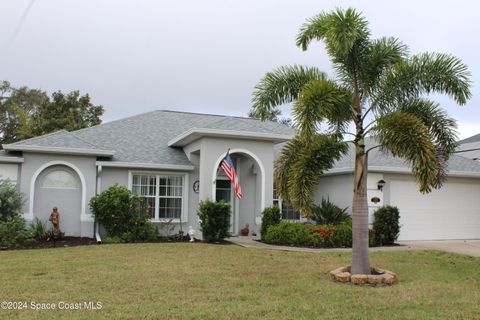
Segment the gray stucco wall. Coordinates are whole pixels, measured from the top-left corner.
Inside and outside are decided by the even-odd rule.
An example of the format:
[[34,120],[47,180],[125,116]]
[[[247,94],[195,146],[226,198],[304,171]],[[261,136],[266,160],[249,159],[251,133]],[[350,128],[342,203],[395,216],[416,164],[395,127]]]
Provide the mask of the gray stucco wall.
[[[200,142],[200,189],[199,200],[203,200],[209,198],[214,199],[216,167],[219,163],[226,152],[230,147],[232,155],[239,154],[247,161],[240,160],[245,164],[240,166],[240,175],[243,192],[251,193],[247,199],[248,193],[240,202],[239,212],[254,212],[253,221],[249,222],[250,230],[257,230],[260,224],[261,213],[263,208],[271,205],[273,198],[273,171],[274,155],[272,142],[246,140],[222,138],[209,138],[202,138]],[[255,175],[251,175],[251,162],[251,161],[259,162],[256,176],[260,177],[258,183],[260,187],[256,186],[254,181],[250,186],[250,179],[242,175],[250,172],[250,178],[255,181]],[[252,200],[253,196],[259,199],[258,202]],[[263,174],[260,168],[263,167]]]
[[100,176],[101,177],[100,184],[100,192],[104,191],[118,182],[119,185],[128,186],[128,169],[124,168],[103,167]]
[[351,213],[351,206],[353,198],[353,174],[343,174],[341,175],[336,175],[324,176],[320,178],[317,190],[315,194],[315,203],[318,204],[321,202],[322,198],[327,198],[336,205],[342,208],[348,207],[348,212]]
[[25,194],[25,203],[23,207],[24,215],[27,221],[32,221],[36,215],[33,209],[34,205],[34,198],[31,194],[32,182],[34,187],[36,177],[45,169],[53,165],[64,165],[76,168],[80,173],[80,179],[83,181],[82,186],[82,205],[84,209],[84,213],[81,217],[81,222],[80,231],[81,236],[93,237],[93,220],[89,208],[88,203],[95,194],[96,178],[96,172],[95,157],[78,156],[74,156],[54,154],[43,154],[24,152],[23,156],[24,162],[21,167],[20,184],[20,191]]

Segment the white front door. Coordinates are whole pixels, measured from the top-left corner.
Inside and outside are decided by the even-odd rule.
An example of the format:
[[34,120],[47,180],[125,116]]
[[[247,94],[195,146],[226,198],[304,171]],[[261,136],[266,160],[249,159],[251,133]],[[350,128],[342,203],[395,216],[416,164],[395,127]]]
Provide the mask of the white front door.
[[236,226],[234,226],[235,216],[235,210],[233,193],[233,189],[230,182],[227,178],[224,179],[219,177],[216,181],[216,201],[222,200],[230,204],[231,209],[230,222],[230,228],[229,230],[232,235],[236,235]]

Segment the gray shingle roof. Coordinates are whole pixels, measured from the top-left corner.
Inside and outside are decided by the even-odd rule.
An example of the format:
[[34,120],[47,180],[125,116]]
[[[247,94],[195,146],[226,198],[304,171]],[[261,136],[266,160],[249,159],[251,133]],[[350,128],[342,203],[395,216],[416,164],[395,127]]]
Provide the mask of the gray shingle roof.
[[273,122],[263,122],[258,120],[247,118],[169,111],[155,111],[71,132],[61,131],[51,134],[15,143],[15,145],[36,145],[49,147],[92,148],[102,150],[114,150],[115,154],[111,161],[154,164],[192,165],[181,148],[168,147],[167,143],[173,138],[192,128],[206,128],[265,133],[292,134],[292,128]]
[[93,144],[86,141],[75,135],[73,132],[69,132],[65,130],[61,130],[49,134],[25,140],[14,143],[13,145],[20,146],[34,146],[57,147],[65,148],[82,149],[87,149],[98,150],[99,148]]
[[480,142],[480,134],[478,134],[473,136],[472,136],[463,140],[459,141],[459,144],[462,144],[476,142]]
[[464,143],[460,145],[459,144],[458,151],[465,151],[463,152],[459,152],[458,155],[466,158],[473,159],[480,159],[480,141],[475,141],[477,142]]
[[[377,148],[369,152],[368,164],[370,168],[377,167],[405,169],[409,167],[408,163],[401,158],[395,157],[388,152],[384,152]],[[469,159],[459,155],[453,154],[448,161],[448,168],[450,171],[471,172],[480,172],[480,162]],[[336,162],[334,166],[331,170],[353,171],[354,167],[355,151],[354,145],[350,144],[349,152],[346,155]],[[275,147],[275,159],[277,158],[280,152],[282,144],[280,144]],[[375,145],[373,140],[367,140],[366,145],[367,149]]]

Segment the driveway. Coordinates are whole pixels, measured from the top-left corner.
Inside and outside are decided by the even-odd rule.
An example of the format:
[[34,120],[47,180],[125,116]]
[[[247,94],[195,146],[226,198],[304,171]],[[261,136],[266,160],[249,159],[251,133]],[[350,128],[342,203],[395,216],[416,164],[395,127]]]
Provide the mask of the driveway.
[[440,241],[399,241],[400,244],[409,246],[413,249],[420,249],[418,250],[427,249],[440,250],[450,252],[468,255],[478,257],[480,257],[480,240],[444,240]]

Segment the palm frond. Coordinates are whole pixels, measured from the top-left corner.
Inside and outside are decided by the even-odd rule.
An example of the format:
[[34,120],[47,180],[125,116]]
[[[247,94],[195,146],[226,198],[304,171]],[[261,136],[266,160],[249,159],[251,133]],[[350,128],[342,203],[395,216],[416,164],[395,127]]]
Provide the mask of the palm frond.
[[299,135],[307,138],[314,135],[318,130],[321,123],[325,120],[330,126],[330,130],[338,132],[343,130],[353,118],[353,95],[348,89],[338,86],[335,82],[327,80],[317,80],[310,82],[303,88],[299,97],[295,103],[292,114],[295,122],[294,123],[295,127],[299,129]]
[[427,193],[441,184],[442,174],[444,163],[437,156],[437,152],[428,128],[418,116],[412,114],[396,111],[384,115],[379,118],[376,125],[373,130],[377,138],[383,149],[387,149],[395,156],[402,157],[410,163],[413,175],[416,179],[422,193]]
[[396,38],[390,37],[382,37],[382,38],[371,41],[366,47],[362,55],[361,59],[359,76],[361,85],[364,92],[369,93],[375,88],[382,75],[392,66],[406,59],[408,54],[408,47]]
[[439,149],[446,153],[447,159],[449,155],[455,151],[458,145],[457,141],[458,139],[457,125],[455,120],[448,115],[436,102],[426,99],[416,98],[418,99],[412,99],[399,106],[397,110],[403,112],[415,115],[425,124]]
[[275,162],[274,179],[276,187],[277,194],[284,200],[288,202],[289,200],[288,181],[292,171],[292,166],[297,160],[300,154],[305,146],[305,142],[297,136],[291,140],[286,143],[282,148],[280,154],[278,158]]
[[422,54],[413,56],[409,59],[401,62],[388,70],[381,82],[381,84],[373,95],[373,102],[376,108],[384,108],[394,106],[410,99],[419,97],[425,94],[436,93],[445,94],[449,96],[460,105],[464,105],[471,96],[470,88],[471,82],[468,67],[457,58],[448,54],[432,53],[424,53]]
[[[277,106],[295,101],[302,89],[307,83],[313,80],[321,80],[327,78],[326,74],[315,68],[295,65],[281,67],[267,73],[255,87],[253,92],[252,107],[249,115],[262,120],[267,120],[275,111]],[[279,114],[275,114],[277,117]]]
[[368,38],[369,34],[368,25],[368,21],[360,15],[362,14],[351,8],[346,10],[338,9],[328,13],[322,13],[315,16],[302,25],[296,39],[297,46],[301,47],[303,50],[307,50],[312,40],[324,40],[329,54],[333,57],[347,55],[355,44],[362,39]]
[[318,184],[319,178],[323,173],[334,165],[335,161],[339,159],[347,152],[348,148],[347,143],[340,141],[334,137],[316,134],[308,144],[303,147],[296,160],[291,164],[287,186],[288,190],[290,203],[299,209],[302,214],[307,217],[311,216],[312,205],[312,201],[314,193]]

